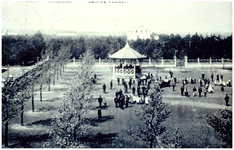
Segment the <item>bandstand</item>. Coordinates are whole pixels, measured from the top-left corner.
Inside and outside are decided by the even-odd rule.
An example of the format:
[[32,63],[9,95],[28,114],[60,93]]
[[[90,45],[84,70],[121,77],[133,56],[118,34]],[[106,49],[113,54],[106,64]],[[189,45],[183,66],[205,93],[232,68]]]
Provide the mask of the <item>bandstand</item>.
[[128,42],[127,42],[124,48],[121,49],[115,53],[110,56],[110,57],[113,61],[112,62],[112,67],[113,67],[112,71],[113,75],[113,78],[118,78],[116,77],[123,78],[131,78],[135,79],[137,75],[141,75],[141,60],[142,60],[147,57],[143,55],[142,55],[133,49],[129,46]]

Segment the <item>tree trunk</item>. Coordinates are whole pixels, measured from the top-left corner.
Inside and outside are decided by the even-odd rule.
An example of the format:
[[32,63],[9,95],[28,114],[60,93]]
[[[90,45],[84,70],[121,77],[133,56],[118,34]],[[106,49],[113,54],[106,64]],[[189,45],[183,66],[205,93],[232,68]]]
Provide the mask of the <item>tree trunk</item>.
[[24,126],[23,121],[24,108],[24,102],[21,107],[21,126]]
[[41,79],[40,90],[40,100],[42,103],[42,93],[43,81],[43,73],[42,71],[41,77],[40,81]]
[[56,70],[54,70],[53,79],[53,85],[55,85],[55,78]]
[[42,90],[43,84],[41,80],[40,91],[40,102],[42,102]]
[[48,84],[48,91],[50,91],[50,76],[49,78],[48,81],[49,79]]
[[32,88],[32,112],[34,112],[34,79],[33,77]]
[[63,74],[65,69],[65,64],[63,64]]
[[150,148],[153,148],[153,140],[150,140]]
[[57,82],[59,79],[59,72],[57,67],[56,71],[57,69]]
[[5,125],[5,147],[8,147],[8,120]]
[[[6,120],[5,129],[5,147],[8,147],[8,118],[9,120],[8,108],[7,101],[6,103],[7,109],[6,114],[7,112],[6,116],[7,122]],[[6,98],[6,100],[7,100],[7,99]]]
[[59,68],[60,70],[60,78],[62,75],[62,68],[61,64]]

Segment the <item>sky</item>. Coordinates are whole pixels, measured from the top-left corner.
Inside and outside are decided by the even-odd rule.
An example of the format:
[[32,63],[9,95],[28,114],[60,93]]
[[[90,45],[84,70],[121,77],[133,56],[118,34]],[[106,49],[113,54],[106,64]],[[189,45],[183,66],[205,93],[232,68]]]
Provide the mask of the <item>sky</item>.
[[133,1],[121,0],[125,3],[112,3],[120,0],[108,1],[110,0],[94,1],[97,2],[107,2],[105,3],[89,3],[93,0],[76,2],[74,1],[65,0],[63,1],[50,1],[38,2],[36,1],[2,2],[2,30],[42,30],[46,33],[49,33],[53,30],[66,30],[79,32],[80,31],[114,32],[126,32],[138,26],[142,25],[151,31],[158,33],[222,33],[232,33],[232,2],[210,1],[195,1],[191,2],[179,1]]

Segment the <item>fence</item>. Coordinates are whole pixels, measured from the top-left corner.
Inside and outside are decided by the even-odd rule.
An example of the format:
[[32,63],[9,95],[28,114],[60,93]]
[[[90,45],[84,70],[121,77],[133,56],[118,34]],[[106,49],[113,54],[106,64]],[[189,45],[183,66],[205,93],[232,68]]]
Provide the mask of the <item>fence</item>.
[[[207,67],[213,66],[224,67],[232,67],[232,59],[223,59],[225,58],[217,59],[199,59],[201,58],[193,59],[188,59],[188,58],[186,55],[183,59],[179,59],[175,57],[172,59],[162,59],[164,58],[155,59],[147,58],[149,59],[144,59],[140,62],[143,67],[149,66],[164,67],[200,67],[198,66]],[[106,65],[111,66],[111,65],[113,61],[110,59],[102,59],[100,58],[95,60],[95,65]],[[75,64],[80,62],[80,59],[76,59],[74,58],[70,61],[69,59],[69,62],[73,62]]]

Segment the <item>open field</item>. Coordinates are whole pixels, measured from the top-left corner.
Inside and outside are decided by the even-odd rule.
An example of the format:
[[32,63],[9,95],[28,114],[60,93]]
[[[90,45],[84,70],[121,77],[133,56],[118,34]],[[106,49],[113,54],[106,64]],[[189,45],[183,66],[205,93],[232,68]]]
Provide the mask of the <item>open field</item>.
[[[169,106],[166,108],[172,110],[172,115],[164,123],[169,132],[174,132],[177,128],[182,138],[181,142],[182,147],[193,148],[205,148],[210,147],[217,148],[222,146],[222,142],[214,130],[207,124],[206,119],[207,115],[213,114],[220,109],[227,109],[232,110],[232,87],[225,87],[225,92],[221,92],[220,86],[214,86],[214,93],[208,93],[206,97],[192,97],[192,89],[194,86],[199,87],[198,82],[195,84],[189,84],[187,85],[190,97],[185,97],[180,95],[181,79],[187,77],[194,77],[198,80],[203,72],[205,73],[206,77],[210,78],[211,68],[178,68],[146,67],[142,69],[144,74],[150,72],[155,76],[156,73],[163,77],[167,75],[169,70],[173,71],[175,77],[179,80],[176,86],[176,90],[172,92],[172,87],[167,87],[162,89],[163,102]],[[107,103],[107,107],[103,108],[102,113],[103,117],[101,122],[97,122],[97,111],[98,101],[94,102],[92,110],[84,117],[86,117],[92,120],[92,126],[90,130],[90,136],[86,138],[87,142],[90,147],[110,148],[144,148],[149,147],[149,144],[140,141],[136,141],[125,132],[131,127],[135,127],[139,122],[134,113],[135,109],[140,109],[141,105],[137,104],[132,104],[126,109],[115,108],[114,100],[115,90],[123,89],[123,85],[117,85],[117,81],[113,79],[113,89],[109,89],[109,87],[112,76],[109,65],[104,66],[100,65],[94,66],[94,71],[97,75],[98,81],[94,86],[94,90],[93,94],[96,99],[100,94]],[[75,71],[76,67],[72,62],[66,66],[65,72],[54,85],[51,85],[51,91],[48,92],[48,88],[44,84],[43,97],[43,102],[39,102],[39,91],[36,92],[35,99],[35,112],[31,112],[31,102],[27,101],[24,119],[24,126],[20,126],[20,115],[10,122],[9,137],[9,143],[10,147],[42,148],[45,141],[50,141],[49,133],[51,130],[51,124],[52,120],[57,113],[56,109],[61,102],[62,98]],[[232,70],[224,70],[214,66],[212,69],[215,78],[217,73],[225,75],[223,80],[232,79]],[[225,106],[224,98],[226,93],[229,95],[230,99],[229,106]],[[102,86],[105,82],[107,86],[107,91],[104,95],[102,91]],[[2,128],[2,143],[4,143],[4,125]],[[131,94],[129,89],[128,94]]]

